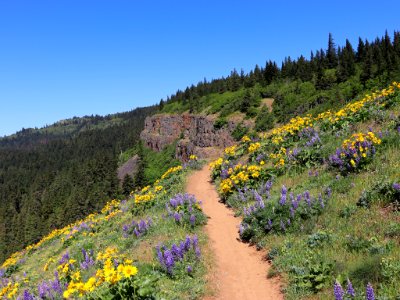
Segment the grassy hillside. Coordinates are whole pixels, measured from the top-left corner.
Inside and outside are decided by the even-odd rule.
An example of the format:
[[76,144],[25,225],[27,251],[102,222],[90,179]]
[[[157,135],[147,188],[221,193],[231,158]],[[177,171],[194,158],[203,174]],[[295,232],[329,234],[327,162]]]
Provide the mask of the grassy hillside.
[[239,145],[226,149],[224,156],[212,163],[214,179],[225,202],[244,218],[240,230],[241,239],[268,250],[268,258],[274,267],[268,276],[279,276],[286,285],[285,292],[287,299],[335,299],[333,289],[335,283],[336,299],[340,299],[341,289],[346,290],[351,282],[356,294],[355,299],[365,299],[366,292],[373,289],[378,299],[398,299],[400,289],[400,235],[399,218],[400,184],[399,164],[400,158],[400,84],[395,82],[386,89],[367,95],[361,99],[350,103],[336,111],[327,111],[318,115],[293,118],[290,122],[252,139],[245,136]]
[[198,167],[199,163],[194,158],[186,169],[179,167],[169,169],[163,176],[152,185],[144,188],[123,201],[113,200],[107,203],[100,213],[91,214],[84,219],[61,229],[55,230],[39,241],[14,254],[4,262],[0,269],[0,299],[14,299],[19,296],[26,300],[35,297],[42,299],[53,299],[85,297],[89,299],[186,299],[197,298],[204,293],[204,276],[206,269],[203,259],[203,248],[206,242],[206,238],[200,228],[205,221],[199,202],[189,195],[182,194],[186,176],[191,167]]

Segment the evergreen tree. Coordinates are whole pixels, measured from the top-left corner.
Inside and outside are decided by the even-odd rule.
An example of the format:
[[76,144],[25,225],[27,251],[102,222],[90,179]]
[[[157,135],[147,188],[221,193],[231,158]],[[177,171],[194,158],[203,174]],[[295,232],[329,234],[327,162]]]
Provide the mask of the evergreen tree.
[[360,38],[359,38],[356,57],[356,62],[363,62],[365,58],[366,52],[365,45],[362,39]]
[[122,193],[126,196],[127,196],[133,191],[135,186],[133,178],[128,174],[126,174],[123,179],[122,186]]
[[328,44],[327,54],[328,66],[330,68],[334,68],[336,67],[338,62],[336,48],[333,38],[331,33],[329,33]]

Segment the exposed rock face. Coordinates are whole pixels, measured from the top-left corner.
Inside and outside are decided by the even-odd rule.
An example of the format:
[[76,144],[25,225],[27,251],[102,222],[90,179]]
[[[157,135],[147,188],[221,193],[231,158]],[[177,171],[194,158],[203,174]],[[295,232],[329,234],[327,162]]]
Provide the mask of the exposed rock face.
[[176,157],[184,161],[188,159],[191,154],[194,154],[201,158],[211,155],[214,156],[211,152],[215,152],[215,147],[220,148],[224,148],[234,144],[234,140],[231,135],[237,124],[229,120],[227,125],[220,129],[215,129],[214,126],[215,117],[198,115],[185,114],[179,115],[156,115],[146,118],[145,123],[145,127],[141,134],[141,138],[144,142],[146,146],[156,151],[160,151],[166,146],[174,142],[175,140],[180,139],[177,144],[176,151]]
[[138,155],[136,155],[131,158],[128,161],[118,168],[117,173],[117,175],[120,181],[122,181],[126,174],[127,174],[133,177],[136,175],[138,167],[139,161],[140,163],[140,159]]

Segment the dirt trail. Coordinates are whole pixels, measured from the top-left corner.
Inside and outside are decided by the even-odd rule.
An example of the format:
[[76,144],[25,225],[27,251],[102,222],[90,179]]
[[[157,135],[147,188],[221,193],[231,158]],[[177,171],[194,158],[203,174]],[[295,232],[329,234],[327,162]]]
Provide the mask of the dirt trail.
[[208,299],[221,299],[232,300],[237,299],[244,300],[248,299],[279,300],[284,298],[279,290],[279,285],[275,280],[267,279],[266,277],[269,264],[262,260],[262,253],[244,243],[238,241],[238,227],[240,223],[240,219],[234,217],[233,211],[228,209],[224,204],[220,203],[218,195],[214,187],[210,182],[210,172],[207,165],[201,170],[196,172],[189,177],[187,188],[187,192],[195,195],[197,199],[202,200],[204,213],[209,217],[206,229],[211,245],[211,249],[214,253],[216,266],[214,268],[212,276],[213,282],[217,290],[216,296]]

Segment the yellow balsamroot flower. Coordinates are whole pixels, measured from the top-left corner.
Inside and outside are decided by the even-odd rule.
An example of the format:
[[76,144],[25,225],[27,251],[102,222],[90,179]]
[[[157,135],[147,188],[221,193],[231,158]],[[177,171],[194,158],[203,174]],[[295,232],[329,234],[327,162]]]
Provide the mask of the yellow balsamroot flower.
[[226,194],[230,192],[233,186],[232,182],[229,178],[227,179],[222,180],[222,182],[221,182],[219,187],[222,192],[222,193]]
[[162,190],[163,188],[163,186],[162,186],[158,185],[160,186],[155,186],[154,190],[156,191],[154,192],[158,192]]
[[223,162],[223,158],[218,158],[218,159],[214,161],[209,164],[209,167],[214,170],[215,169],[219,168],[221,166]]
[[189,159],[192,160],[196,160],[199,158],[197,156],[192,154],[193,155],[190,155]]
[[261,145],[258,141],[257,143],[251,143],[248,148],[248,152],[251,153],[255,152],[256,151],[261,147]]
[[72,272],[71,278],[72,280],[77,282],[80,281],[81,277],[80,271],[79,270],[77,271],[73,273]]
[[243,136],[241,140],[243,143],[251,141],[251,139],[246,135],[244,136]]
[[138,271],[136,267],[135,266],[127,265],[123,267],[123,271],[122,271],[124,276],[127,278],[128,278],[137,274]]
[[230,156],[234,156],[235,154],[236,149],[236,145],[233,145],[233,146],[225,148],[224,152],[225,152],[226,155]]
[[86,283],[84,285],[84,290],[87,292],[91,292],[95,289],[96,285],[96,278],[94,277],[90,277]]
[[161,177],[161,179],[164,179],[170,175],[170,174],[178,172],[182,170],[182,166],[175,166],[177,167],[173,167],[167,170]]

